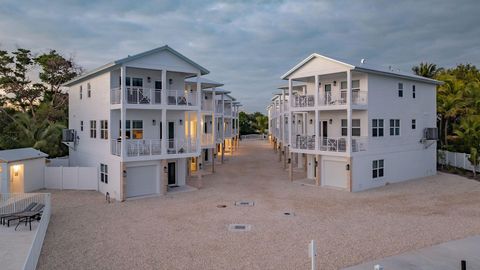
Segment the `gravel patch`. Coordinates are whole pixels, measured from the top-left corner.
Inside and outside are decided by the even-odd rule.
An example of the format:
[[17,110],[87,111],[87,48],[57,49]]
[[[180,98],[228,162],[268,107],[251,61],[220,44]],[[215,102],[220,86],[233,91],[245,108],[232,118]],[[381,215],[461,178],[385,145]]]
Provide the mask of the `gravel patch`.
[[[291,183],[277,156],[266,143],[242,141],[240,150],[223,165],[216,166],[216,173],[203,178],[201,189],[197,191],[131,201],[107,204],[100,193],[85,191],[51,191],[53,212],[38,265],[38,269],[243,269],[309,269],[309,260],[307,253],[308,244],[313,238],[317,244],[319,269],[336,269],[472,235],[480,234],[480,183],[459,176],[444,174],[387,186],[366,192],[352,193]],[[245,233],[233,233],[226,229],[230,224],[250,224],[254,229]],[[255,202],[255,207],[235,207],[232,203],[241,197]],[[285,217],[284,212],[292,212],[295,216]]]

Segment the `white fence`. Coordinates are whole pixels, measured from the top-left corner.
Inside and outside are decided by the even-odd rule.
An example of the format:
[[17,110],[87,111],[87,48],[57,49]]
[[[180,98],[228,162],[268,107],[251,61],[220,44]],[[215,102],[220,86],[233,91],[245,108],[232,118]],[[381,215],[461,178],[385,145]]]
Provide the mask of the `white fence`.
[[248,134],[244,135],[241,135],[241,139],[248,139],[261,140],[265,140],[269,137],[265,134]]
[[45,188],[50,189],[63,189],[86,190],[98,190],[98,180],[97,169],[94,167],[45,167]]
[[[469,160],[468,159],[470,155],[468,154],[463,153],[453,152],[442,150],[438,150],[438,154],[439,153],[437,162],[440,164],[444,165],[448,165],[467,170],[471,171],[473,170],[473,166]],[[480,166],[477,166],[476,171],[480,173]]]

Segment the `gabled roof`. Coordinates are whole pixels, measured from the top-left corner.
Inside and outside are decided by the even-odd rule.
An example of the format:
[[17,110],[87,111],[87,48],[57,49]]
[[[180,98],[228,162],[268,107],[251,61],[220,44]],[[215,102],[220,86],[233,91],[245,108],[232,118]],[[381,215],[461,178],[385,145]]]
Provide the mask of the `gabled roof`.
[[90,71],[69,81],[64,84],[64,86],[70,86],[76,82],[90,78],[98,74],[111,70],[120,66],[121,65],[140,58],[148,56],[152,54],[157,53],[163,51],[168,51],[173,54],[195,67],[201,71],[201,75],[205,75],[210,72],[205,68],[196,63],[185,56],[181,54],[167,45],[164,46],[160,47],[147,51],[131,56],[126,57],[106,64]]
[[42,158],[48,157],[48,155],[40,151],[33,148],[17,148],[19,149],[1,150],[0,153],[0,161],[5,162],[11,162],[25,160],[33,159]]
[[[223,86],[225,84],[211,80],[201,77],[200,76],[199,80],[201,84],[202,89],[217,87]],[[191,77],[193,78],[189,78],[185,79],[185,83],[190,84],[196,84],[197,82],[197,78],[195,77]]]
[[361,72],[378,74],[381,75],[397,77],[402,78],[434,84],[442,84],[442,82],[437,80],[432,79],[405,72],[398,70],[394,70],[390,68],[374,65],[366,63],[362,63],[359,65],[355,65],[351,63],[347,63],[346,61],[341,61],[321,55],[317,53],[313,53],[291,69],[288,72],[281,76],[281,79],[285,79],[284,80],[294,72],[313,59],[317,57],[343,65],[347,68]]

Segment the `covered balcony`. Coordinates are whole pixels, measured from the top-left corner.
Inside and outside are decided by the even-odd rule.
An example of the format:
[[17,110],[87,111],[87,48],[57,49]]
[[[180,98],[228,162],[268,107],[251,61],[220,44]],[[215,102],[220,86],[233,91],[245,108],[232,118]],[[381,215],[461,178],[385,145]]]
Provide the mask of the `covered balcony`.
[[[127,139],[125,143],[126,149],[126,157],[155,156],[162,155],[162,140],[158,139]],[[167,148],[166,154],[180,154],[193,153],[197,152],[196,139],[189,138],[185,139],[165,139]],[[121,156],[121,140],[111,140],[111,155]]]

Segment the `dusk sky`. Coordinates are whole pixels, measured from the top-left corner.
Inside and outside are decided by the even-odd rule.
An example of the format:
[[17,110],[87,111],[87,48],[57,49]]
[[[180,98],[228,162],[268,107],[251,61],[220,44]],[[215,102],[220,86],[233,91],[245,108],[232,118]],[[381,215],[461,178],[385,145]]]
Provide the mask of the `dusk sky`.
[[222,82],[244,105],[244,110],[265,112],[265,108],[276,88],[284,83],[279,77],[304,58],[314,52],[356,63],[365,58],[371,64],[390,66],[409,72],[412,66],[422,61],[432,62],[445,67],[451,67],[459,63],[480,64],[480,2],[476,1],[277,1],[128,1],[60,1],[56,0],[36,1],[3,0],[0,6],[0,48],[9,50],[19,47],[28,48],[37,53],[55,49],[67,55],[73,55],[79,65],[88,70],[111,61],[167,44],[211,71],[207,78]]

